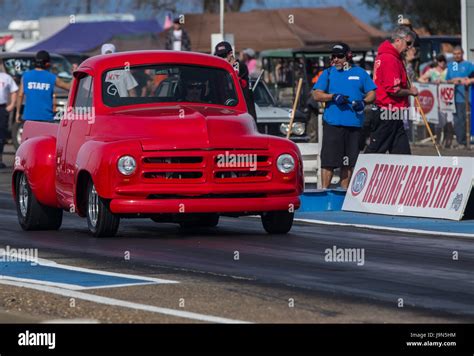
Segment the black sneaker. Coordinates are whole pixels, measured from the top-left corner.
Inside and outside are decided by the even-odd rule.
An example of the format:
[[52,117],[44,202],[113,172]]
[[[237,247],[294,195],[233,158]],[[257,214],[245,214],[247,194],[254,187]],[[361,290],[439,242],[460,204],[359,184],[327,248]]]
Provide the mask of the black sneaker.
[[8,167],[2,162],[0,162],[0,169],[4,169]]

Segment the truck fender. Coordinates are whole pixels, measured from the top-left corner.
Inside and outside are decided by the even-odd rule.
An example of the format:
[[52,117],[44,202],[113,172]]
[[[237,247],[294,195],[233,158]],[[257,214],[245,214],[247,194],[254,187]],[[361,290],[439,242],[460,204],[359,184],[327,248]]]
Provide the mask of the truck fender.
[[141,147],[138,140],[128,140],[112,142],[107,142],[90,140],[84,143],[79,150],[76,159],[76,173],[74,191],[75,206],[78,206],[78,212],[81,216],[85,213],[82,209],[85,197],[84,195],[88,179],[92,179],[99,196],[106,199],[110,199],[115,195],[114,188],[118,173],[116,169],[116,163],[119,157],[126,154],[131,154],[139,159],[141,152]]
[[54,207],[60,207],[56,193],[56,138],[52,136],[40,136],[31,138],[26,141],[18,148],[15,158],[14,171],[12,177],[12,190],[14,198],[16,198],[16,178],[19,172],[25,173],[32,192],[38,201],[44,205]]

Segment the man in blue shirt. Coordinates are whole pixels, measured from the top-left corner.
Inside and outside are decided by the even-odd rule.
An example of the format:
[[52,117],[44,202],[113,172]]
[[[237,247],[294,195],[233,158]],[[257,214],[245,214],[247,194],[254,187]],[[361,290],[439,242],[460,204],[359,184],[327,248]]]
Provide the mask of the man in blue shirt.
[[330,186],[335,168],[341,168],[341,187],[347,190],[359,152],[359,143],[361,130],[364,120],[364,106],[375,101],[375,84],[364,69],[351,66],[352,52],[347,44],[339,43],[332,48],[332,66],[324,70],[313,88],[313,98],[317,101],[326,103],[323,118],[323,133],[321,159],[322,175],[322,185],[326,190]]
[[23,113],[22,120],[47,121],[54,121],[53,102],[54,87],[56,86],[69,91],[71,84],[63,81],[48,71],[51,61],[49,53],[45,51],[39,51],[35,57],[35,68],[24,73],[21,81],[17,104],[16,121],[20,123],[20,110],[23,103],[23,98],[26,97],[26,100]]
[[446,81],[452,84],[456,84],[455,99],[456,112],[454,115],[454,128],[458,144],[462,147],[467,144],[466,133],[466,112],[465,89],[470,83],[469,78],[474,72],[474,65],[470,62],[463,60],[463,49],[458,46],[453,49],[454,62],[449,63],[446,77]]

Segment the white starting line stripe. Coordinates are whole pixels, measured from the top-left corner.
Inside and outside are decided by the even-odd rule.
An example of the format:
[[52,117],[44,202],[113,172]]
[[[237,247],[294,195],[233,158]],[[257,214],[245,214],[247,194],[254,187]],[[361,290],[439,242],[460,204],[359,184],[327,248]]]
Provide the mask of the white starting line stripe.
[[374,230],[390,231],[397,232],[402,232],[418,234],[427,235],[461,237],[474,238],[474,234],[461,233],[445,232],[425,230],[394,227],[390,227],[373,225],[369,225],[349,223],[335,222],[319,220],[307,219],[296,218],[293,220],[297,221],[315,224],[321,225],[340,226],[362,228]]
[[42,285],[31,284],[23,282],[19,282],[0,279],[0,284],[31,289],[62,296],[70,298],[74,298],[100,304],[112,306],[121,307],[166,315],[212,323],[237,324],[244,324],[249,322],[224,318],[208,315],[190,312],[171,309],[125,301],[117,299],[95,295],[88,294],[83,292]]

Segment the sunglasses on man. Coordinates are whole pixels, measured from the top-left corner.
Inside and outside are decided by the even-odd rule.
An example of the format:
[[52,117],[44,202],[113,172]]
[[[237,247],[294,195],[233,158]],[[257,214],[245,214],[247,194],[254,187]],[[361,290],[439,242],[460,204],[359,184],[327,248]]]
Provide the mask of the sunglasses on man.
[[404,38],[400,38],[405,41],[408,47],[411,47],[413,45],[413,41],[408,41]]
[[332,59],[339,58],[337,59],[341,59],[345,58],[346,55],[344,54],[332,54]]

